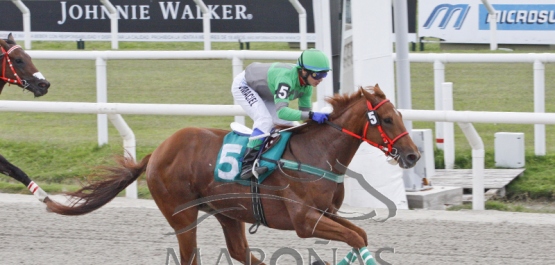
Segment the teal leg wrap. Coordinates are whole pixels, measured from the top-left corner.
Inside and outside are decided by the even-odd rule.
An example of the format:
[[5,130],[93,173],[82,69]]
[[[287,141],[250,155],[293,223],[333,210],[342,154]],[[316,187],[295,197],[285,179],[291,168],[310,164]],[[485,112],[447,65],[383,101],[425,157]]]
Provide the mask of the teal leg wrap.
[[341,260],[337,265],[349,265],[356,261],[357,257],[354,253],[354,249],[347,253],[346,257]]
[[368,247],[364,247],[359,250],[361,256],[363,260],[365,265],[376,265],[376,263],[374,259],[371,254],[371,252],[366,248]]
[[359,250],[354,249],[354,248],[347,254],[345,258],[340,261],[337,265],[348,265],[352,264],[357,260],[358,256],[359,253],[361,257],[364,265],[375,265],[377,264],[372,256],[370,251],[366,248],[368,247],[364,247]]

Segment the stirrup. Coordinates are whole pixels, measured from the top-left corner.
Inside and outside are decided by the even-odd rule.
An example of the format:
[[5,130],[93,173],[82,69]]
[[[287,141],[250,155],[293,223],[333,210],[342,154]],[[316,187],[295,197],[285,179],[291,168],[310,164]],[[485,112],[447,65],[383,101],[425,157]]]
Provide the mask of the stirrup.
[[256,159],[250,169],[250,170],[241,172],[240,179],[245,180],[254,177],[258,179],[258,177],[260,174],[264,174],[269,169],[266,167],[260,167],[259,164],[259,159]]
[[264,174],[269,169],[266,167],[260,167],[260,166],[259,162],[260,158],[258,158],[254,161],[253,166],[251,171],[253,175],[256,179],[258,179],[260,174]]

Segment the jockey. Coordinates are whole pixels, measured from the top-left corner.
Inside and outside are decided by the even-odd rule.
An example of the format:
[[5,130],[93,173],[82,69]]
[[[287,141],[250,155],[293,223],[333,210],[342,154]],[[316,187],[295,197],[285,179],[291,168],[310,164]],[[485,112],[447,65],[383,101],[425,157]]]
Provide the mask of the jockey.
[[[264,139],[263,135],[268,134],[275,125],[293,126],[292,121],[311,119],[321,124],[328,120],[328,114],[311,111],[311,97],[314,89],[331,70],[328,57],[318,49],[307,49],[298,57],[297,64],[279,63],[253,63],[247,66],[245,70],[234,78],[231,89],[235,102],[240,105],[253,120],[253,131],[249,140],[243,160],[241,172],[241,179],[248,179],[253,176],[252,169],[253,163],[257,158],[260,147]],[[298,98],[298,110],[289,107],[289,101]],[[266,172],[267,168],[261,167],[255,169],[258,174]],[[258,139],[252,138],[259,135]]]

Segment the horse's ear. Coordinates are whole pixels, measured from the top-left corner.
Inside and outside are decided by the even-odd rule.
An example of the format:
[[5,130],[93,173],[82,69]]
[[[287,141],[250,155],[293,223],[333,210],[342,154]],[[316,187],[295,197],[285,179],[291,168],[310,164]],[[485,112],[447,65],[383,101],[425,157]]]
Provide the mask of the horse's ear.
[[6,41],[2,39],[0,39],[0,45],[3,49],[7,51],[10,48]]
[[374,91],[379,94],[381,94],[379,93],[383,94],[383,92],[377,83],[374,87]]
[[360,87],[360,89],[369,94],[374,95],[376,90],[375,91],[375,87],[371,86],[365,86],[367,87],[362,88],[364,87]]
[[12,34],[13,33],[9,33],[8,38],[8,40],[14,43],[15,45],[15,40]]
[[362,96],[368,100],[371,100],[373,96],[374,90],[373,92],[372,87],[369,86],[365,88],[361,87],[359,87],[360,92]]
[[362,86],[360,86],[358,87],[360,95],[366,97],[366,94],[369,92]]

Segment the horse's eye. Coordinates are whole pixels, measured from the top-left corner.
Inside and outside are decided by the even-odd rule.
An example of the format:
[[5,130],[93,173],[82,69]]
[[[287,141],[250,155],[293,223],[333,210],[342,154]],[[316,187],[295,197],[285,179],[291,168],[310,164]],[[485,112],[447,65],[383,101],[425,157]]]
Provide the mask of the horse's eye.
[[392,118],[384,118],[384,120],[383,121],[388,124],[392,124],[393,121]]
[[15,59],[15,63],[20,64],[24,63],[23,62],[23,60],[21,59]]

